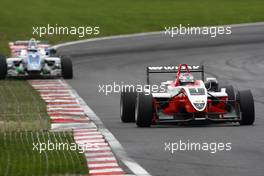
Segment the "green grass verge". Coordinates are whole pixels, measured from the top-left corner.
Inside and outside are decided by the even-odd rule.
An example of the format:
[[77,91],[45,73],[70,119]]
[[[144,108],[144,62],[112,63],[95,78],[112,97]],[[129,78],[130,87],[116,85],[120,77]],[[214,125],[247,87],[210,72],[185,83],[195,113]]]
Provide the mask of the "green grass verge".
[[9,131],[32,130],[46,130],[50,129],[49,119],[46,108],[46,104],[40,97],[39,93],[30,86],[27,81],[21,80],[1,80],[0,83],[0,131]]
[[[67,146],[73,146],[72,144],[74,141],[71,133],[63,132],[6,132],[4,133],[0,133],[0,153],[1,151],[0,160],[0,171],[1,175],[12,176],[21,176],[32,175],[36,176],[43,175],[83,175],[87,174],[88,171],[86,165],[86,161],[84,155],[80,153],[80,151],[67,150]],[[48,144],[49,141],[50,145],[50,149],[52,149],[52,144],[63,144],[65,148],[57,148],[57,150],[46,150],[41,152],[35,148],[33,144],[42,143]]]
[[[212,25],[242,23],[264,21],[264,0],[236,0],[232,1],[228,0],[174,0],[119,0],[93,0],[95,1],[81,0],[76,1],[68,0],[41,0],[43,1],[28,0],[18,1],[2,0],[0,8],[0,52],[9,53],[6,42],[21,39],[27,39],[32,37],[32,26],[47,26],[48,23],[52,25],[58,24],[64,26],[100,26],[101,31],[100,35],[106,36],[110,35],[151,31],[163,30],[165,26],[174,26],[180,23],[184,25],[189,24],[193,26]],[[81,39],[75,36],[67,36],[60,35],[56,36],[45,36],[41,39],[47,39],[53,43]]]
[[31,87],[27,81],[21,80],[1,80],[0,83],[0,131],[9,131],[32,130],[46,130],[50,129],[50,125],[48,115],[46,109],[46,104],[41,98],[38,92]]

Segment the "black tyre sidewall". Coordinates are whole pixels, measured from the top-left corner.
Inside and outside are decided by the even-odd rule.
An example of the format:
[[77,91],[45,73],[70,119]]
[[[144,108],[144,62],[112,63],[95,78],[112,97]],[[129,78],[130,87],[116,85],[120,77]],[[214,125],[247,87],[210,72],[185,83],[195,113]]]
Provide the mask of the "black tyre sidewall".
[[7,74],[7,66],[6,57],[4,55],[0,54],[0,79],[5,79]]
[[61,57],[61,61],[62,77],[65,79],[72,79],[73,77],[72,61],[71,60],[69,56],[63,56]]
[[125,123],[134,122],[135,122],[135,108],[137,93],[135,92],[126,91],[122,91],[121,93],[120,100],[120,111],[121,121]]
[[244,90],[242,91],[238,91],[238,99],[240,107],[241,112],[242,112],[240,124],[243,125],[251,125],[253,124],[255,120],[255,116],[254,101],[253,96],[250,90]]
[[150,127],[152,122],[153,116],[153,98],[151,94],[149,95],[143,93],[139,93],[137,97],[136,108],[136,123],[138,127]]

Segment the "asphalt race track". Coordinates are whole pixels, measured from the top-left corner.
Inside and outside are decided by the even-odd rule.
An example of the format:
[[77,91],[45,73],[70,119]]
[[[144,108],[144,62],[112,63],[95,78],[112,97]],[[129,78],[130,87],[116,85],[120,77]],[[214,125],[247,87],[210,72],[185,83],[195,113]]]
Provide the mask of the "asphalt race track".
[[[71,54],[73,60],[75,79],[67,81],[97,114],[108,128],[121,143],[129,155],[153,175],[206,176],[221,176],[225,175],[240,176],[264,176],[264,106],[264,24],[250,26],[232,27],[232,35],[211,38],[207,36],[180,36],[172,38],[161,33],[143,36],[103,40],[73,45],[60,48],[60,52]],[[254,126],[239,126],[235,124],[217,125],[182,126],[154,126],[150,128],[137,128],[135,124],[124,124],[120,122],[119,107],[119,93],[114,93],[107,95],[98,92],[98,85],[118,83],[129,83],[144,82],[146,79],[145,66],[176,65],[181,63],[196,64],[205,64],[206,76],[216,76],[222,85],[231,84],[240,89],[251,89],[255,98],[256,120]],[[214,154],[207,151],[178,151],[172,154],[164,150],[166,142],[178,142],[181,140],[195,142],[232,142],[232,151],[219,151]],[[168,80],[174,77],[169,76]]]

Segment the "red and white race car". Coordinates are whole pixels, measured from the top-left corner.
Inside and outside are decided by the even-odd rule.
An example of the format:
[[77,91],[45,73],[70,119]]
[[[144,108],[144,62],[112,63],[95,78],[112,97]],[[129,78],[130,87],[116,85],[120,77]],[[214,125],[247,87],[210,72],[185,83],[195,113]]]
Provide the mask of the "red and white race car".
[[[196,121],[202,121],[218,123],[227,122],[238,122],[242,125],[253,125],[255,118],[254,102],[252,94],[250,90],[236,90],[231,86],[219,87],[218,82],[215,78],[208,78],[204,81],[204,66],[189,66],[186,64],[182,64],[178,66],[160,67],[147,67],[147,84],[149,84],[149,76],[153,73],[177,73],[175,81],[168,81],[160,83],[166,86],[166,91],[157,93],[136,92],[131,90],[126,89],[121,92],[121,104],[120,109],[122,122],[136,122],[137,126],[142,127],[149,127],[155,124],[164,124],[168,123],[183,124]],[[197,72],[202,74],[202,80],[195,80],[191,72]]]

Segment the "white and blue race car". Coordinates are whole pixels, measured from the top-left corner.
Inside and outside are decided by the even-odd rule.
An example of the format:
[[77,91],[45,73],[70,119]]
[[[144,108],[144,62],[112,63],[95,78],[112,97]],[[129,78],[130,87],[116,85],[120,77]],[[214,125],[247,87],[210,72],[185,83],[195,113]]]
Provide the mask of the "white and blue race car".
[[9,43],[11,51],[11,57],[7,58],[0,54],[0,79],[4,79],[7,77],[24,77],[26,76],[31,77],[35,76],[42,77],[62,77],[66,79],[72,79],[73,76],[72,63],[70,58],[66,56],[59,57],[55,55],[56,51],[50,47],[50,45],[41,42],[34,39],[27,41],[18,41]]

